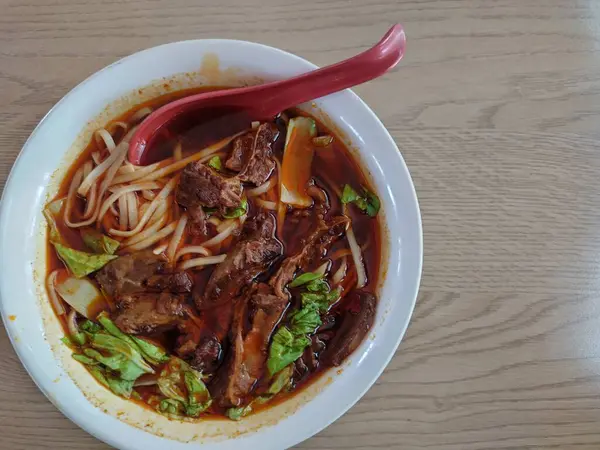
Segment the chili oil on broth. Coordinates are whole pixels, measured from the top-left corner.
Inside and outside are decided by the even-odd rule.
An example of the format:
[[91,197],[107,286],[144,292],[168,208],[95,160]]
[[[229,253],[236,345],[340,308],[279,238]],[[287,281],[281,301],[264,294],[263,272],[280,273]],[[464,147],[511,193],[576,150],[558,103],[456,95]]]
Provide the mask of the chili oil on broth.
[[[330,214],[341,213],[339,198],[327,185],[331,182],[340,186],[345,183],[349,183],[355,186],[368,185],[366,178],[339,138],[336,137],[331,148],[323,149],[317,149],[313,166],[317,185],[327,189],[332,208]],[[372,236],[367,245],[371,246],[371,251],[363,252],[369,281],[366,289],[375,293],[381,259],[380,246],[381,240],[379,219],[370,219],[355,211],[350,207],[348,212],[353,221],[353,226],[360,242],[364,236]],[[319,380],[322,370],[315,376],[311,376],[293,392],[282,396],[258,409],[263,417],[271,409],[280,409],[283,405],[291,406],[291,399],[295,397],[311,397],[315,393],[307,393],[309,387],[318,389],[332,379]],[[203,88],[171,93],[143,103],[120,116],[116,120],[126,121],[135,111],[147,106],[154,108],[180,97],[201,91],[207,90],[211,88]],[[95,141],[92,139],[87,147],[69,168],[66,175],[61,183],[55,198],[60,198],[66,194],[70,180],[75,172],[97,148]],[[52,251],[47,247],[48,258],[47,263],[48,273],[62,264]],[[240,425],[252,425],[257,419],[258,414],[254,414],[243,419],[243,423],[234,423],[237,433],[240,429]],[[121,399],[109,393],[110,399],[100,403],[132,403]],[[152,421],[157,423],[163,421],[165,417],[154,413]],[[331,170],[332,166],[330,155],[335,154],[336,164],[332,165],[341,170]],[[230,428],[231,423],[223,423],[219,422],[219,427]],[[81,243],[75,239],[72,243],[74,247],[81,247]],[[343,245],[339,242],[331,249],[331,253]],[[318,127],[321,132],[328,131],[320,122]],[[126,414],[120,410],[117,414],[122,420]],[[320,178],[321,173],[326,175],[330,180],[325,181]],[[212,271],[213,267],[203,270],[207,275]],[[353,178],[348,180],[348,173],[353,174]],[[146,423],[144,428],[155,427]],[[226,431],[220,428],[219,433]],[[206,416],[199,419],[206,420]],[[286,257],[290,254],[287,250]]]

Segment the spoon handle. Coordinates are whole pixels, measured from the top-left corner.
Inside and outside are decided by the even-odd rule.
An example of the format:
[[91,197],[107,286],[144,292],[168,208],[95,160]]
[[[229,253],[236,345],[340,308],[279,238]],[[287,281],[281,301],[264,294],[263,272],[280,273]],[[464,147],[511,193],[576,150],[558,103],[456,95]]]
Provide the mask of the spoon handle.
[[263,117],[268,118],[272,117],[281,111],[311,100],[366,82],[383,74],[395,66],[401,59],[404,53],[406,40],[403,28],[400,24],[395,24],[376,45],[360,54],[335,64],[288,79],[259,86],[254,90],[253,95],[261,90],[262,100],[255,111]]

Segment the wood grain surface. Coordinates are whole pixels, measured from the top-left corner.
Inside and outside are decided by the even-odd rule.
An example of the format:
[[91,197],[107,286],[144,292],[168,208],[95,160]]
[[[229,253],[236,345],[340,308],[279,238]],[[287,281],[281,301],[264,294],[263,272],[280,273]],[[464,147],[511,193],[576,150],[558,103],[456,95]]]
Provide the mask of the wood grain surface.
[[[74,85],[114,60],[146,47],[182,39],[218,37],[252,40],[283,48],[322,65],[353,55],[373,43],[394,22],[403,22],[408,34],[407,54],[398,71],[356,89],[389,128],[402,151],[415,181],[424,221],[425,258],[422,286],[413,320],[395,358],[369,393],[335,424],[297,447],[303,449],[374,449],[378,448],[468,450],[493,449],[600,449],[600,153],[600,0],[261,0],[235,1],[134,0],[126,1],[68,0],[0,0],[0,190],[24,141],[44,114]],[[41,394],[23,370],[2,329],[0,339],[0,449],[99,449],[108,448],[65,419]]]

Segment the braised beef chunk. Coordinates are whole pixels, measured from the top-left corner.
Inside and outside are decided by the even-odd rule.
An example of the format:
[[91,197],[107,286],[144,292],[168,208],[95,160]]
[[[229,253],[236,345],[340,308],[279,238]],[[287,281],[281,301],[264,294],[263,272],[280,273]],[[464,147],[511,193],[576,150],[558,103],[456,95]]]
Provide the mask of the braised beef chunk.
[[231,341],[228,351],[228,358],[225,364],[221,368],[212,382],[209,389],[213,397],[218,399],[219,405],[227,405],[228,402],[221,399],[227,396],[227,389],[230,376],[233,369],[241,365],[243,354],[243,332],[246,314],[247,314],[248,296],[238,299],[235,308],[233,318],[233,322],[230,333],[231,337]]
[[149,250],[122,256],[110,262],[96,273],[96,279],[106,293],[116,301],[119,301],[119,297],[125,294],[147,291],[169,291],[173,293],[186,293],[192,290],[193,282],[189,275],[184,271],[169,272],[165,258],[161,255],[156,255]]
[[242,181],[249,182],[258,185],[263,184],[269,177],[274,169],[276,164],[272,156],[272,146],[278,135],[278,130],[273,124],[267,123],[263,123],[258,127],[251,150],[237,177]]
[[187,273],[183,271],[172,272],[174,273],[161,274],[157,274],[150,277],[146,280],[146,285],[149,290],[168,291],[175,293],[189,293],[192,291],[193,281]]
[[241,202],[242,190],[242,186],[240,182],[237,178],[227,178],[201,162],[195,162],[189,164],[183,169],[176,192],[176,201],[182,206],[188,208],[192,208],[199,205],[212,208],[218,208],[222,211],[228,208],[234,208],[239,206]]
[[[250,394],[256,383],[263,375],[265,371],[270,337],[281,318],[288,303],[287,299],[283,299],[273,294],[271,288],[265,284],[261,284],[255,293],[251,295],[249,303],[245,300],[241,300],[236,307],[236,313],[232,329],[233,341],[227,363],[220,371],[213,391],[221,407],[235,407],[241,405],[246,397]],[[247,314],[248,305],[253,312],[250,330],[244,335],[244,319]]]
[[106,265],[96,273],[96,279],[99,283],[106,294],[115,299],[120,295],[135,292],[140,292],[145,290],[147,280],[156,274],[165,270],[166,264],[166,260],[160,255],[156,255],[149,250],[122,256],[112,261]]
[[208,310],[202,311],[200,319],[202,323],[201,325],[187,321],[179,327],[181,334],[177,341],[176,353],[181,357],[186,360],[195,368],[206,374],[214,373],[221,363],[222,349],[230,327],[233,316],[233,301],[224,305]]
[[275,231],[275,219],[273,215],[269,213],[260,213],[245,223],[244,230],[244,237],[249,238],[272,238]]
[[125,333],[138,334],[147,334],[172,328],[179,324],[185,315],[185,298],[182,294],[192,292],[193,282],[187,273],[182,271],[170,272],[165,259],[160,255],[156,255],[151,251],[143,251],[119,257],[102,268],[96,275],[96,279],[104,290],[113,300],[118,309],[113,314],[113,318],[117,326]]
[[324,362],[329,365],[338,366],[343,362],[346,357],[356,350],[370,330],[374,322],[376,311],[377,300],[373,294],[362,291],[352,292],[347,300],[350,306],[344,313],[341,326],[329,344],[321,359]]
[[192,236],[205,236],[207,233],[207,215],[204,211],[200,203],[187,207],[187,211],[189,219],[189,224],[188,229]]
[[137,293],[122,295],[119,299],[117,312],[113,316],[114,322],[122,332],[132,334],[147,334],[159,331],[163,331],[175,327],[185,315],[184,300],[183,296],[167,293]]
[[269,314],[273,312],[277,313],[281,309],[281,305],[287,305],[287,302],[283,301],[278,296],[274,295],[272,288],[266,284],[260,283],[257,287],[255,292],[251,298],[251,305],[255,308],[255,312],[261,310]]
[[320,209],[327,213],[330,207],[329,200],[328,196],[325,190],[313,184],[306,188],[306,192],[309,196],[313,198],[317,206],[321,205]]
[[237,138],[233,141],[231,154],[225,163],[225,166],[232,171],[239,172],[242,168],[247,160],[252,150],[254,139],[254,133],[250,132]]
[[265,214],[256,217],[254,221],[250,221],[246,227],[242,239],[228,252],[225,260],[216,267],[207,283],[204,293],[194,292],[194,300],[198,308],[202,310],[220,305],[238,296],[244,288],[269,267],[283,252],[282,244],[273,237],[275,225],[274,217],[270,214]]
[[319,228],[305,241],[307,248],[303,255],[300,267],[304,270],[315,261],[325,257],[331,246],[344,235],[350,223],[350,219],[345,216],[337,216],[323,222]]
[[306,348],[301,358],[308,371],[313,372],[317,370],[319,366],[317,355],[325,348],[325,344],[317,335],[311,337],[311,345]]
[[293,279],[294,275],[298,269],[306,269],[312,262],[325,256],[332,244],[343,236],[350,222],[346,216],[338,216],[326,221],[319,221],[316,228],[307,239],[303,240],[302,245],[302,250],[294,256],[285,259],[275,275],[269,283],[274,289],[275,294],[282,297],[288,297],[284,290],[287,284]]
[[183,359],[189,359],[197,347],[201,337],[202,331],[197,321],[190,318],[180,322],[178,325],[179,336],[177,338],[175,348],[175,353]]
[[296,380],[300,381],[305,378],[309,374],[309,370],[303,358],[298,358],[294,363],[294,367],[293,376],[294,380]]
[[222,353],[222,344],[216,336],[207,336],[202,338],[195,350],[190,361],[191,366],[205,374],[211,374],[215,372],[219,366]]

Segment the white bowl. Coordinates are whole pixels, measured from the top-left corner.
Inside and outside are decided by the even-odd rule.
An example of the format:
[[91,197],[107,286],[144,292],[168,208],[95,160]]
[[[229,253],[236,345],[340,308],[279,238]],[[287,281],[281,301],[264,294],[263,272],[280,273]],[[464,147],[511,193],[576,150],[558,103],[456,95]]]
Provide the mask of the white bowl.
[[292,76],[317,68],[312,64],[287,52],[254,43],[225,40],[199,40],[168,44],[143,51],[116,62],[87,79],[70,92],[47,114],[28,139],[9,176],[0,205],[0,303],[3,320],[15,350],[31,376],[45,395],[69,418],[91,434],[115,447],[126,449],[236,449],[245,448],[278,449],[290,447],[315,434],[347,411],[377,379],[394,354],[407,327],[416,299],[422,264],[422,233],[420,215],[414,188],[407,168],[392,138],[371,110],[349,89],[303,106],[334,127],[355,153],[370,176],[382,201],[382,219],[385,226],[377,318],[371,334],[340,370],[332,370],[311,387],[287,402],[239,422],[207,421],[192,423],[172,421],[133,403],[122,400],[98,385],[84,369],[70,358],[70,352],[59,340],[63,333],[49,306],[43,285],[46,268],[45,223],[41,211],[46,201],[54,195],[68,165],[89,141],[92,131],[137,103],[169,90],[206,84],[239,85]]

